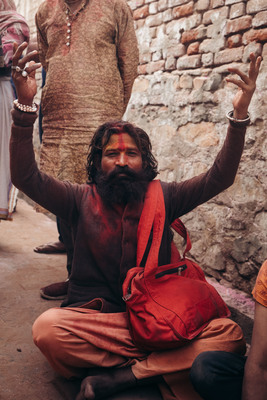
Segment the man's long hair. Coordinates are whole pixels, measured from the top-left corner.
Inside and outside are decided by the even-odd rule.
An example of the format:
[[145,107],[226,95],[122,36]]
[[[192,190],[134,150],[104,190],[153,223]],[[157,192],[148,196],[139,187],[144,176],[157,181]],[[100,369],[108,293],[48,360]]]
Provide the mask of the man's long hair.
[[96,183],[96,178],[98,170],[101,166],[102,151],[103,149],[109,141],[111,136],[114,134],[126,133],[133,138],[141,154],[143,163],[143,170],[148,181],[152,181],[158,174],[157,167],[157,162],[152,153],[152,146],[149,137],[146,132],[130,123],[123,121],[111,121],[100,126],[95,133],[90,144],[90,150],[87,159],[87,165],[88,183]]

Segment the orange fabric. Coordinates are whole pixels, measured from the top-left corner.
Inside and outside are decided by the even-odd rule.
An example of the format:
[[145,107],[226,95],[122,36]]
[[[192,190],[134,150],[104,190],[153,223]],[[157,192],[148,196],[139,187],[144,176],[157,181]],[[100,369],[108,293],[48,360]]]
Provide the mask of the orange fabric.
[[127,325],[126,313],[109,314],[82,308],[53,308],[42,314],[35,322],[33,326],[33,335],[34,341],[57,372],[67,378],[83,376],[88,368],[97,367],[110,367],[132,365],[132,371],[137,378],[143,378],[162,374],[169,387],[161,387],[162,392],[165,400],[177,399],[186,400],[197,400],[198,398],[187,380],[182,379],[184,389],[179,388],[178,379],[182,371],[183,375],[190,368],[195,357],[201,352],[207,350],[223,350],[244,353],[245,345],[241,328],[235,323],[228,319],[221,319],[213,320],[196,339],[189,344],[179,349],[159,352],[145,353],[136,348],[131,339]]
[[265,261],[261,267],[257,277],[256,283],[252,293],[255,300],[264,306],[267,307],[267,260],[265,260]]

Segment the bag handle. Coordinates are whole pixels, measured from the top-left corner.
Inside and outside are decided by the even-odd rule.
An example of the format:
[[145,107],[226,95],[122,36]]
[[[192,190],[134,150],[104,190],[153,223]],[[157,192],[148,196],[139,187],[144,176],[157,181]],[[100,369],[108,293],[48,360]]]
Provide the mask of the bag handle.
[[190,238],[186,228],[182,221],[178,218],[171,224],[171,227],[182,237],[183,237],[186,242],[186,246],[184,251],[183,254],[183,258],[185,258],[186,253],[190,251],[191,247],[192,247]]

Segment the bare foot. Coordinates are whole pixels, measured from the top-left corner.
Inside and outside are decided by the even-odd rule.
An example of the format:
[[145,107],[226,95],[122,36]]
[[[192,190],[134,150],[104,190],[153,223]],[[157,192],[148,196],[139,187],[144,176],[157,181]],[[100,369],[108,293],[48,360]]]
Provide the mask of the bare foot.
[[75,400],[99,400],[128,388],[136,386],[137,381],[130,367],[123,368],[113,369],[100,375],[95,375],[86,377],[82,382],[80,391]]

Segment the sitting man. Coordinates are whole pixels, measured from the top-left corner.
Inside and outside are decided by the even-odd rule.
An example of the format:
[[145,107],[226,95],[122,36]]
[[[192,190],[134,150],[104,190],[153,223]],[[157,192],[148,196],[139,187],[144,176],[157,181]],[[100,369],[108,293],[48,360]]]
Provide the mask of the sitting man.
[[236,354],[228,353],[221,351],[210,351],[201,353],[194,362],[190,371],[190,375],[193,385],[204,400],[225,400],[266,400],[267,394],[267,289],[267,259],[263,264],[259,272],[255,286],[252,293],[255,300],[255,309],[254,322],[251,347],[249,351],[248,357]]
[[[37,108],[33,101],[36,90],[35,71],[40,65],[33,62],[34,52],[22,57],[26,44],[14,45],[13,72],[18,98],[14,103],[11,147],[11,167],[13,183],[31,198],[51,212],[69,222],[73,228],[75,244],[73,267],[69,283],[68,295],[61,308],[52,308],[41,315],[33,324],[33,337],[36,344],[56,371],[66,378],[84,378],[77,399],[101,399],[128,388],[144,384],[163,377],[162,394],[164,398],[199,399],[188,380],[188,373],[195,358],[204,350],[222,350],[244,355],[245,345],[241,328],[228,318],[219,318],[211,320],[197,337],[185,346],[175,349],[153,352],[143,351],[134,345],[129,331],[122,293],[122,285],[128,270],[136,265],[137,239],[137,230],[148,186],[157,174],[157,163],[151,151],[151,144],[148,136],[143,130],[123,121],[106,123],[97,130],[92,140],[88,161],[88,183],[81,185],[55,179],[39,171],[35,161],[32,143],[32,134]],[[158,260],[159,265],[170,264],[172,236],[170,226],[173,221],[224,190],[233,183],[243,149],[246,126],[249,121],[247,111],[256,86],[256,81],[262,59],[252,54],[248,76],[235,67],[230,71],[238,74],[241,79],[227,78],[236,85],[240,88],[233,102],[234,110],[230,117],[230,122],[226,139],[211,168],[205,173],[180,183],[169,183],[161,182],[166,210],[166,220]]]

